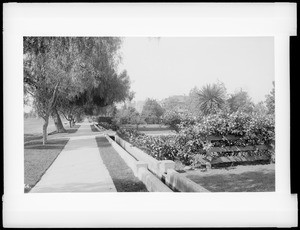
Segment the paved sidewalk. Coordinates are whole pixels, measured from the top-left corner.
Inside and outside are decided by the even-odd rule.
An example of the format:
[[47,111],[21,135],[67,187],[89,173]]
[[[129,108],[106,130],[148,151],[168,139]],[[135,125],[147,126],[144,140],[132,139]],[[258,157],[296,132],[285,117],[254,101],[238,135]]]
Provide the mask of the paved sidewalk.
[[42,177],[40,181],[31,189],[30,193],[67,192],[116,192],[116,189],[107,169],[101,158],[95,138],[100,133],[93,133],[90,127],[91,123],[85,122],[80,124],[81,125],[78,131],[70,136],[70,139],[63,150],[54,162]]

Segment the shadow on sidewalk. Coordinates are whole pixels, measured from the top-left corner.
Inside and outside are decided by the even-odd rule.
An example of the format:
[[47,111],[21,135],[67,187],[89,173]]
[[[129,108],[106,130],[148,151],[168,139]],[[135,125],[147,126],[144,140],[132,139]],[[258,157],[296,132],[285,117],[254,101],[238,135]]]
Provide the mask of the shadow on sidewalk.
[[112,189],[112,191],[106,191],[108,190],[108,186],[107,184],[103,184],[103,182],[100,182],[96,183],[72,183],[58,184],[54,184],[48,187],[38,188],[36,189],[39,191],[30,191],[33,193],[53,193],[60,192],[58,193],[65,192],[98,192],[102,190],[104,191],[102,192],[111,192],[115,191]]
[[49,140],[48,139],[47,144],[43,145],[42,140],[34,141],[29,142],[24,145],[24,149],[60,149],[64,147],[66,143],[67,138],[62,138],[64,139],[55,139]]

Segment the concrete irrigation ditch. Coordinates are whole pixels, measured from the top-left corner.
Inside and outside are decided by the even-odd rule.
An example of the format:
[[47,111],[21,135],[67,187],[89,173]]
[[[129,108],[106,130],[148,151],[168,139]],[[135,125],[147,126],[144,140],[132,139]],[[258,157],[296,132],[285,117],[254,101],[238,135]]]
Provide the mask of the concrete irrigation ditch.
[[[159,161],[150,156],[146,153],[138,148],[133,146],[129,143],[121,138],[115,133],[113,135],[112,131],[111,133],[105,135],[107,139],[112,146],[119,154],[122,158],[132,170],[135,176],[139,178],[146,186],[149,191],[154,192],[209,192],[208,190],[184,176],[174,170],[175,166],[175,162],[168,160]],[[100,131],[104,130],[100,130],[95,124],[95,127]]]

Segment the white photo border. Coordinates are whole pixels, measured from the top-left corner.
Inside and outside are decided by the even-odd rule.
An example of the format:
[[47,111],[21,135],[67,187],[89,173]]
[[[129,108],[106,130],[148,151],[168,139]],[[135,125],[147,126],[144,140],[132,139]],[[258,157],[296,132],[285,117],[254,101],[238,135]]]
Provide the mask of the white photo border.
[[[289,128],[290,124],[289,103],[289,36],[296,36],[296,3],[265,3],[261,4],[247,3],[175,3],[171,4],[163,3],[158,4],[142,3],[137,4],[129,3],[100,4],[88,3],[55,4],[49,3],[6,3],[3,10],[4,94],[4,166],[3,226],[8,227],[174,227],[230,227],[256,226],[273,227],[288,227],[297,226],[297,195],[290,195],[290,161]],[[245,36],[249,37],[268,36],[274,37],[276,108],[276,192],[254,193],[195,193],[189,194],[177,193],[82,193],[24,194],[23,103],[23,36],[104,36],[143,37],[147,36],[160,37],[200,37]]]

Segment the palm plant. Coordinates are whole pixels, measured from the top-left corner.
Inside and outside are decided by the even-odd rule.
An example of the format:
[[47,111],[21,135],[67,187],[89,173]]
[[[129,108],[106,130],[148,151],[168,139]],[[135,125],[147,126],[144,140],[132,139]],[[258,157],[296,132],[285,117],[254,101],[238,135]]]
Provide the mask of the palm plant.
[[214,83],[213,85],[209,84],[205,86],[197,93],[198,95],[199,108],[202,112],[204,115],[213,114],[217,112],[221,109],[222,109],[225,104],[226,100],[226,90],[223,84],[219,84]]

